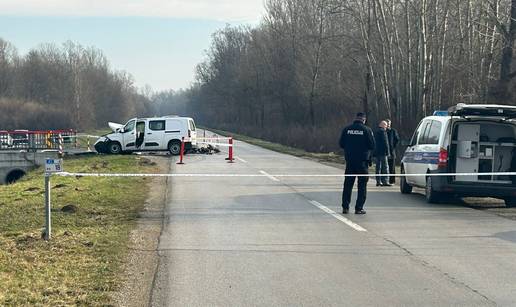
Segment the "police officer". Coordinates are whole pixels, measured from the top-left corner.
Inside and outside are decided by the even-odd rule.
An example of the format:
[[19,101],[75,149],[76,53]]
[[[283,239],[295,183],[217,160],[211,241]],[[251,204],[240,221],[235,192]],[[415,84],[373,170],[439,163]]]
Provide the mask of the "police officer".
[[[368,169],[371,159],[370,152],[375,150],[375,142],[372,130],[365,125],[366,119],[366,114],[361,112],[356,114],[356,118],[352,124],[344,128],[340,138],[340,147],[344,149],[345,153],[346,166],[345,175],[362,174],[368,174]],[[368,177],[358,177],[358,194],[355,209],[355,214],[367,214],[363,209],[366,199]],[[342,198],[343,215],[349,213],[349,205],[351,201],[351,196],[356,176],[345,177]]]

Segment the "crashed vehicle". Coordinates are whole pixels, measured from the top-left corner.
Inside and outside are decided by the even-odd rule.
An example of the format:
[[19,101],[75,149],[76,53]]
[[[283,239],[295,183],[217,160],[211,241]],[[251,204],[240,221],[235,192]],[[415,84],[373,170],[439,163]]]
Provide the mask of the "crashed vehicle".
[[188,117],[168,116],[163,117],[147,118],[135,118],[131,119],[124,125],[109,122],[109,126],[114,132],[101,137],[95,142],[94,146],[97,152],[102,153],[116,154],[146,151],[168,151],[173,155],[179,155],[181,150],[181,144],[183,137],[185,141],[185,150],[189,150],[196,145],[196,126],[194,120]]

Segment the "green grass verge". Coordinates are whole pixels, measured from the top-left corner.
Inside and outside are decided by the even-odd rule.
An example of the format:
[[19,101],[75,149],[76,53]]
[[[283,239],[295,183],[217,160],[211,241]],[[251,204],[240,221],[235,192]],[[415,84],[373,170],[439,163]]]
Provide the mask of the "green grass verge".
[[224,136],[231,136],[238,140],[264,148],[278,152],[287,154],[299,157],[307,158],[315,160],[322,162],[330,162],[334,163],[343,164],[344,160],[342,156],[334,153],[318,153],[308,152],[301,149],[288,146],[259,139],[248,136],[210,128],[205,128],[205,129]]
[[[41,239],[41,234],[44,224],[44,181],[41,168],[31,173],[20,181],[12,185],[0,187],[0,305],[43,305],[47,306],[80,305],[96,306],[112,304],[109,293],[117,289],[123,261],[127,251],[127,246],[130,230],[134,227],[138,212],[142,209],[148,190],[145,178],[68,178],[55,176],[51,178],[52,194],[52,215],[53,237],[49,243]],[[133,156],[96,156],[84,158],[65,160],[64,166],[66,171],[91,172],[154,172],[156,167],[146,159]],[[60,211],[64,205],[74,205],[78,210],[74,213],[67,213]]]

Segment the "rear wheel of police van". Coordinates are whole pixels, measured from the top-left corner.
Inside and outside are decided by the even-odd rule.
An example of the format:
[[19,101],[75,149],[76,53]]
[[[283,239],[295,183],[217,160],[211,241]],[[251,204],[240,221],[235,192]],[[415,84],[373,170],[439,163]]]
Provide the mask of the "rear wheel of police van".
[[406,180],[405,173],[403,166],[402,165],[401,174],[402,175],[400,178],[400,192],[403,194],[410,194],[412,193],[413,187],[408,184]]
[[442,194],[434,190],[434,182],[433,178],[430,176],[426,178],[426,184],[425,193],[426,199],[428,203],[439,203],[442,199]]
[[516,207],[516,197],[509,197],[504,199],[506,207],[511,208]]
[[168,149],[170,153],[170,154],[175,155],[179,155],[181,150],[181,142],[177,141],[173,141],[169,143]]
[[110,142],[108,145],[108,152],[111,154],[120,154],[122,151],[120,143],[116,142]]

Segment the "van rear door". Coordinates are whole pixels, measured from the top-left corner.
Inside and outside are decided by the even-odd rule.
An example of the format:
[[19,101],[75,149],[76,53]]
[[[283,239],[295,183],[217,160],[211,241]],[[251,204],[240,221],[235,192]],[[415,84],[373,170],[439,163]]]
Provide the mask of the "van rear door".
[[193,119],[189,119],[188,122],[188,134],[190,141],[192,145],[196,145],[197,144],[196,139],[197,135],[195,123],[194,123]]

